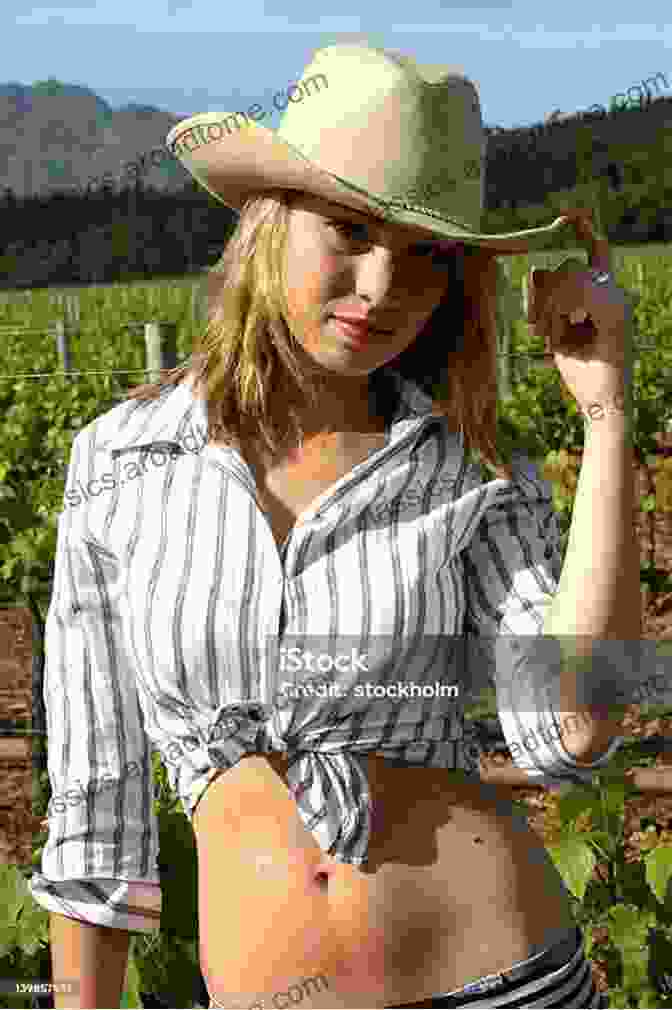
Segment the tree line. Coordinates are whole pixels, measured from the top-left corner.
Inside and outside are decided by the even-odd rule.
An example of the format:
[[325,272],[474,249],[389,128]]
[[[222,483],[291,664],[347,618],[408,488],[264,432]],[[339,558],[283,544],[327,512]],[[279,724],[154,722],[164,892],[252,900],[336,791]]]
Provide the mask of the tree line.
[[[123,189],[108,185],[92,193],[74,192],[18,197],[8,188],[0,198],[0,288],[17,288],[100,283],[178,275],[206,268],[217,260],[236,222],[236,215],[189,179],[181,190],[168,193],[146,186],[140,177]],[[624,245],[672,241],[672,186],[666,142],[666,118],[672,109],[672,99],[658,98],[645,108],[622,109],[589,124],[579,116],[552,123],[545,129],[488,132],[483,230],[489,232],[518,230],[547,222],[568,206],[599,201],[602,227],[612,243]]]

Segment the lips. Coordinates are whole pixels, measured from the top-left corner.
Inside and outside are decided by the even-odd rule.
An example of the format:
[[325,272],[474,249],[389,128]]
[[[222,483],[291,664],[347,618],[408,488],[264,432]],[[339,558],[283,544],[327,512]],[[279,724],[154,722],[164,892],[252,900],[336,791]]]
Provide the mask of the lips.
[[394,331],[381,329],[371,326],[366,319],[361,317],[343,316],[334,314],[332,317],[337,321],[344,331],[356,338],[362,340],[371,335],[390,335]]

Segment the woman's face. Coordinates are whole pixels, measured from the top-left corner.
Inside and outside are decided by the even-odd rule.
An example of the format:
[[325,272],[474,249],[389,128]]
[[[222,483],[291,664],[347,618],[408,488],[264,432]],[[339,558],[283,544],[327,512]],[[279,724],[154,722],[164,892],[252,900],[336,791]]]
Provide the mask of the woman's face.
[[[411,345],[446,293],[457,243],[437,240],[418,229],[383,223],[367,215],[314,196],[300,194],[291,205],[285,266],[290,330],[314,365],[334,375],[364,377],[392,360]],[[368,313],[369,333],[354,336],[340,326],[334,314]]]

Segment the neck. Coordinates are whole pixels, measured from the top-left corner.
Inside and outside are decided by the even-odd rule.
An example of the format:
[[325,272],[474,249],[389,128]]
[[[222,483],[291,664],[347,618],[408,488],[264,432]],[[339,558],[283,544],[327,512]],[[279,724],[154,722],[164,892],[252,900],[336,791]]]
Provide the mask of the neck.
[[374,400],[370,394],[368,377],[354,379],[350,377],[332,379],[331,377],[320,383],[316,406],[312,409],[309,405],[300,416],[305,438],[329,432],[348,432],[367,431],[384,426],[383,419],[374,412]]

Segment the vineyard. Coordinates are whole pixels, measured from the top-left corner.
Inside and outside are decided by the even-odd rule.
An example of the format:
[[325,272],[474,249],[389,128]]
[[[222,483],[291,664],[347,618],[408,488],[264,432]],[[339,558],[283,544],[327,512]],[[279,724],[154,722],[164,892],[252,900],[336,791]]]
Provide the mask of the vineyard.
[[[122,400],[128,388],[145,380],[147,364],[143,330],[149,322],[174,325],[178,362],[189,358],[193,338],[204,318],[203,282],[193,278],[76,289],[77,313],[67,312],[50,289],[0,295],[0,607],[29,607],[38,624],[47,614],[56,545],[56,517],[63,504],[64,474],[74,437],[83,426]],[[631,705],[624,724],[628,741],[607,769],[594,776],[592,785],[559,793],[526,787],[515,775],[508,782],[534,830],[542,837],[571,892],[576,920],[582,926],[598,987],[609,993],[610,1007],[672,1007],[672,740],[671,686],[660,704]],[[639,499],[634,518],[640,539],[644,637],[672,641],[672,259],[667,248],[612,249],[617,282],[631,293],[634,309],[635,450]],[[551,485],[566,548],[583,442],[583,421],[555,369],[543,364],[543,342],[524,322],[526,272],[530,266],[554,266],[574,250],[509,259],[500,304],[500,419],[503,437],[525,451]],[[135,934],[123,1006],[204,1006],[199,966],[194,874],[164,875],[164,907],[159,934]],[[44,767],[44,742],[34,738],[42,763],[32,782],[33,813],[43,826],[32,841],[30,862],[0,867],[0,978],[49,979],[48,916],[28,895],[25,881],[38,864],[45,840],[49,783]],[[169,790],[164,769],[155,754],[156,801],[163,865],[195,867],[195,847],[180,803]],[[492,730],[491,763],[513,769],[497,723],[493,697],[485,697],[481,707],[467,714]],[[41,730],[45,720],[37,705],[29,722],[17,708],[0,714],[0,732]],[[44,999],[0,995],[0,1007],[53,1006]],[[33,641],[33,662],[43,659]]]

